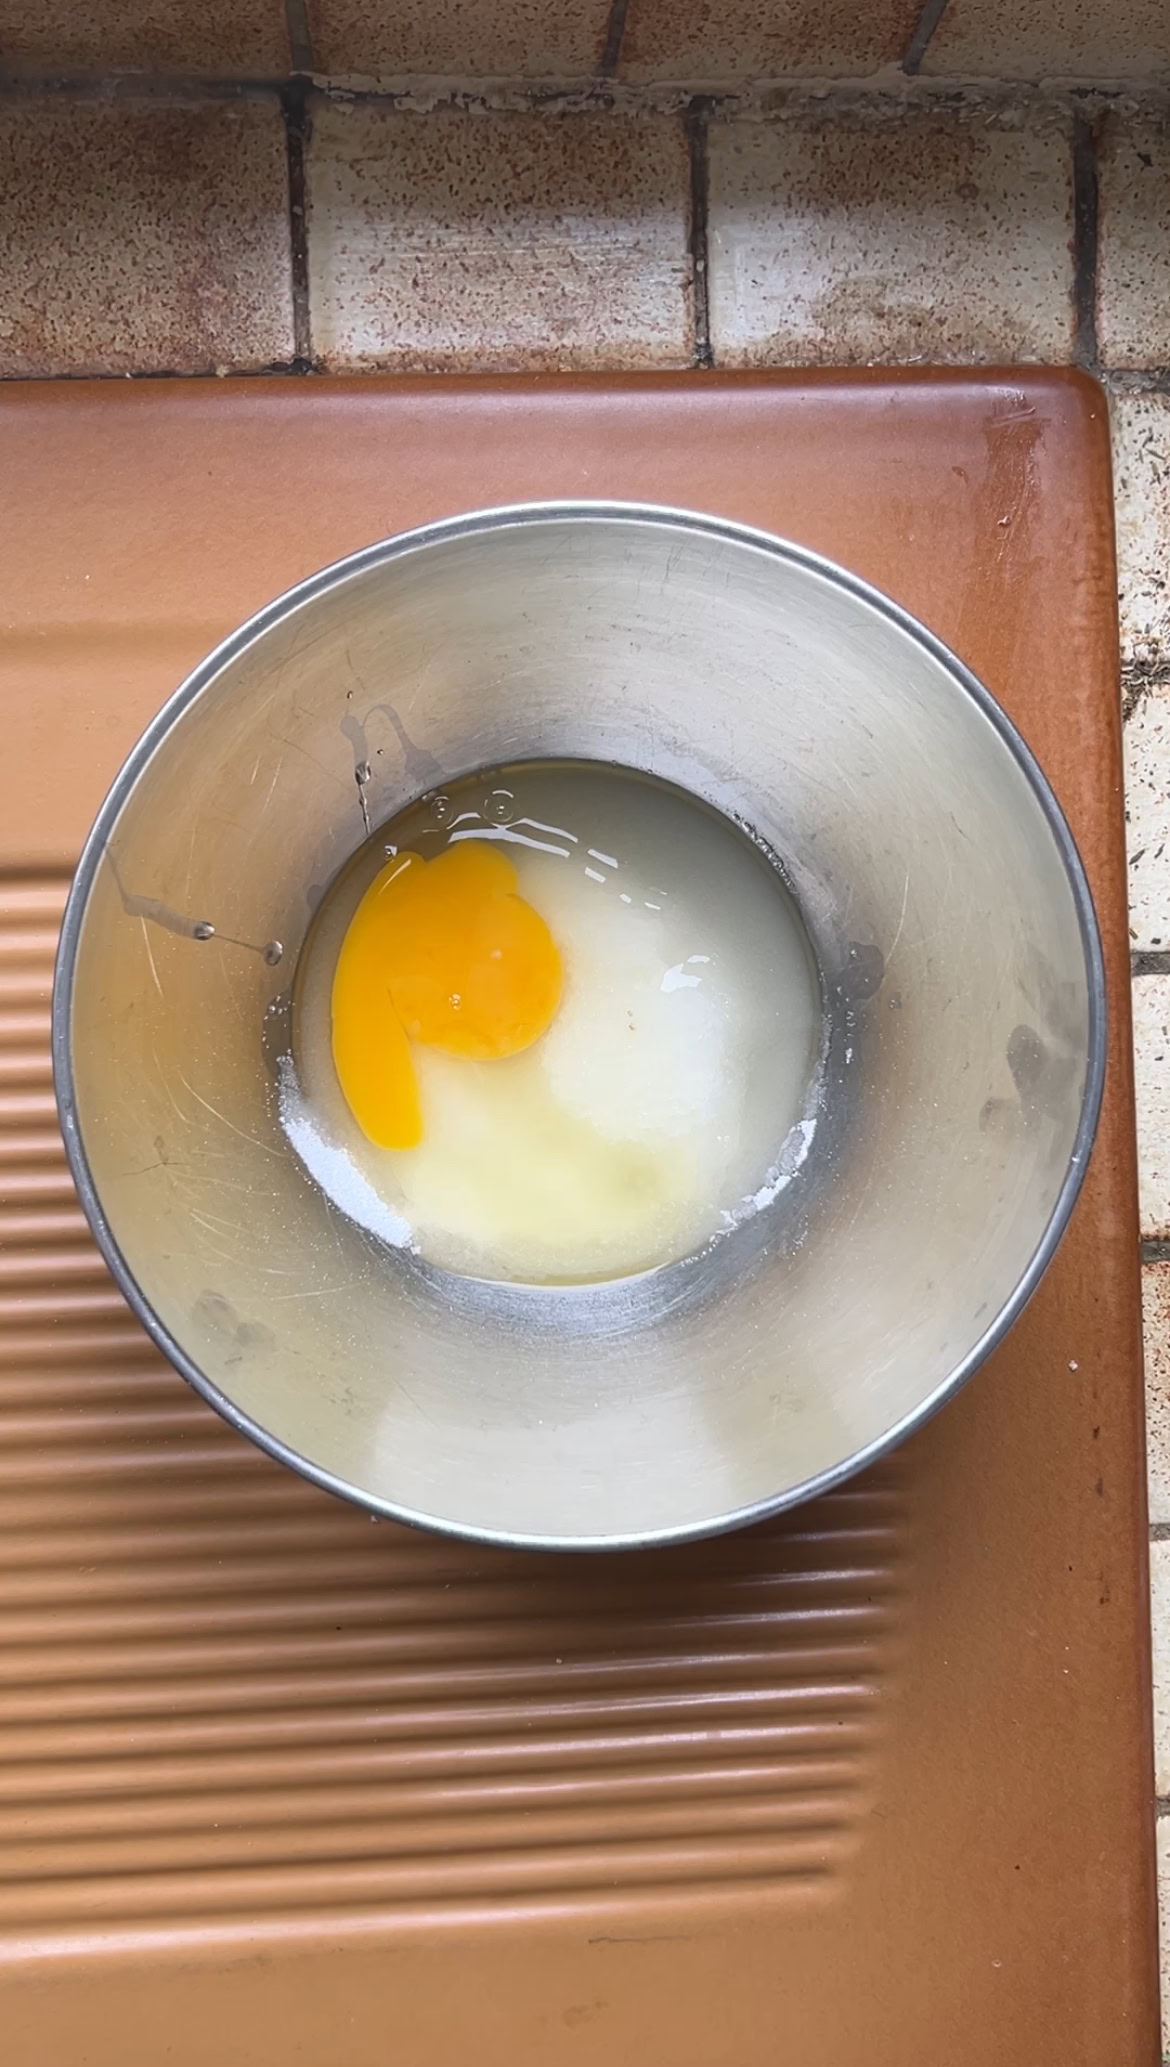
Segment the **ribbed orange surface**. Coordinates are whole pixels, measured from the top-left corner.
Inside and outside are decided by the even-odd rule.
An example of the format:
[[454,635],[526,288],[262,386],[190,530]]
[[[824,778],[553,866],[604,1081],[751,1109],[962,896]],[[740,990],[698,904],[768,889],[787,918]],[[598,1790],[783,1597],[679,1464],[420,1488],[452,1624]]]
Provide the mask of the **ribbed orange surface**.
[[[391,379],[0,383],[0,507],[6,520],[0,664],[5,790],[0,822],[0,1772],[0,2062],[10,2067],[853,2067],[1155,2067],[1158,2045],[1141,1364],[1114,564],[1105,399],[1083,376],[1022,369],[470,381]],[[1101,1133],[1065,1243],[1028,1310],[974,1382],[887,1469],[774,1529],[645,1559],[541,1561],[460,1548],[377,1524],[305,1487],[232,1436],[153,1355],[98,1265],[76,1215],[52,1118],[46,1039],[51,940],[72,861],[120,760],[187,667],[288,583],[388,532],[472,507],[583,493],[722,511],[821,549],[897,597],[968,658],[1023,728],[1063,801],[1093,880],[1110,972],[1111,1062]]]
[[109,1280],[72,1193],[52,1104],[48,1017],[53,951],[66,884],[56,876],[0,880],[0,1852],[0,1926],[11,1947],[117,1926],[177,1928],[226,1920],[602,1890],[825,1876],[838,1865],[862,1806],[893,1630],[903,1514],[894,1472],[839,1493],[786,1525],[647,1559],[568,1561],[461,1548],[368,1519],[306,1486],[228,1431],[156,1354]]

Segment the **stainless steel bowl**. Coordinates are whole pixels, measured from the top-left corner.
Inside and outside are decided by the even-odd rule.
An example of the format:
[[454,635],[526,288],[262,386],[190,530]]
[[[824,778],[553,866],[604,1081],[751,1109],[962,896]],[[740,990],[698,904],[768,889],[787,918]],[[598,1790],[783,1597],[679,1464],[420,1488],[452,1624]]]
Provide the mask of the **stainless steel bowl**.
[[[79,1192],[112,1272],[161,1349],[222,1414],[276,1456],[375,1512],[513,1545],[614,1547],[697,1535],[751,1521],[839,1482],[924,1420],[967,1378],[1016,1317],[1051,1257],[1078,1191],[1097,1118],[1104,1062],[1104,992],[1095,916],[1073,840],[1043,777],[999,707],[962,664],[905,612],[849,574],[788,543],[702,515],[636,506],[555,504],[478,513],[372,546],[289,591],[216,650],[174,695],[125,763],[87,843],[65,915],[53,1008],[61,1122]],[[620,1285],[537,1290],[457,1279],[384,1247],[327,1205],[285,1142],[271,1076],[298,950],[321,892],[376,823],[439,782],[498,762],[545,755],[618,762],[671,779],[747,825],[781,858],[816,945],[826,1000],[827,1083],[815,1152],[773,1207],[701,1256]]]

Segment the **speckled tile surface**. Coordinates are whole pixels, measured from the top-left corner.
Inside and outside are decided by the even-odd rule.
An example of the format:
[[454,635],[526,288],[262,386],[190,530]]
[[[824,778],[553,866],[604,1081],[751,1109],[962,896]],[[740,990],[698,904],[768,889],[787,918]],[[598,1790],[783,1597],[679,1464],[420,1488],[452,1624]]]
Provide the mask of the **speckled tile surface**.
[[861,7],[856,0],[725,0],[630,0],[620,73],[631,81],[683,81],[690,85],[719,85],[786,76],[863,78],[899,61],[921,9],[919,0],[873,0]]
[[716,121],[710,135],[710,283],[712,340],[717,363],[729,365],[1068,359],[1072,346],[1071,167],[1066,124],[1058,115],[1011,127],[917,113],[883,121],[845,118],[827,126],[812,112],[781,122]]
[[1143,1273],[1143,1309],[1145,1341],[1150,1521],[1157,1525],[1170,1525],[1170,1260],[1148,1262]]
[[489,115],[449,110],[427,117],[380,107],[326,105],[315,113],[309,164],[309,240],[314,346],[329,368],[439,370],[677,366],[690,360],[693,335],[686,219],[686,147],[681,122],[665,116],[632,124],[609,116],[575,115],[549,124],[536,115]]
[[1125,725],[1126,772],[1125,777],[1129,856],[1131,928],[1133,947],[1141,952],[1170,950],[1170,683],[1142,686],[1131,693],[1133,705]]
[[5,73],[164,71],[226,79],[280,76],[288,69],[289,47],[282,0],[203,0],[197,5],[184,5],[181,0],[101,0],[97,6],[79,6],[76,0],[0,0],[0,52]]
[[1170,1976],[1168,1971],[1167,1950],[1170,1946],[1170,1817],[1162,1817],[1157,1824],[1157,1849],[1160,1933],[1162,1948],[1163,2036],[1164,2058],[1170,2058],[1170,2030],[1165,2007]]
[[1025,0],[1025,4],[1008,6],[1001,0],[949,0],[926,54],[922,72],[952,78],[1045,80],[1072,79],[1098,82],[1133,79],[1146,81],[1170,72],[1170,11],[1163,0],[1066,0]]
[[1170,973],[1138,974],[1133,983],[1134,1036],[1138,1110],[1139,1168],[1142,1234],[1150,1239],[1170,1239]]
[[1161,1541],[1151,1544],[1151,1605],[1155,1676],[1155,1756],[1157,1793],[1163,1797],[1170,1795],[1170,1704],[1164,1691],[1170,1686],[1170,1542]]
[[312,0],[309,16],[317,71],[336,78],[383,79],[416,76],[550,80],[567,83],[588,79],[598,71],[609,17],[608,0],[495,0],[403,0],[391,7],[382,0]]
[[1101,148],[1097,323],[1102,361],[1108,366],[1134,368],[1170,362],[1170,113],[1125,120],[1113,116],[1105,122]]
[[1170,671],[1170,394],[1123,392],[1111,395],[1114,465],[1115,511],[1119,561],[1119,598],[1123,659],[1130,668],[1147,675]]
[[286,147],[280,111],[275,98],[189,105],[81,103],[56,98],[0,102],[0,192],[4,196],[0,262],[0,361],[8,375],[212,371],[221,366],[244,370],[289,357],[292,349]]

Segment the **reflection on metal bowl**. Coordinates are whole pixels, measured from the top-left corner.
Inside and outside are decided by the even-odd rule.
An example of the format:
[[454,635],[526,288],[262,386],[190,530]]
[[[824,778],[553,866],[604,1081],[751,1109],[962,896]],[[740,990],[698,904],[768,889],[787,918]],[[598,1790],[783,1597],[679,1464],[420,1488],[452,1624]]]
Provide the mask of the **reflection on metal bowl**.
[[[1074,1203],[1095,1127],[1104,1061],[1104,998],[1097,930],[1079,859],[1051,793],[1007,719],[966,669],[900,608],[809,552],[713,518],[636,506],[553,504],[470,515],[369,548],[290,591],[209,656],[166,707],[119,774],[84,854],[65,918],[54,1007],[55,1062],[66,1141],[86,1210],[123,1290],[177,1367],[231,1420],[285,1461],[379,1513],[508,1542],[598,1549],[696,1535],[749,1521],[837,1483],[924,1419],[973,1371],[1034,1289]],[[825,1004],[824,1078],[815,1148],[768,1207],[700,1254],[626,1281],[559,1288],[487,1283],[438,1271],[335,1212],[294,1155],[279,1124],[272,1066],[286,1044],[290,976],[319,898],[368,833],[421,793],[483,766],[542,757],[605,761],[664,777],[738,821],[779,860],[815,947]]]

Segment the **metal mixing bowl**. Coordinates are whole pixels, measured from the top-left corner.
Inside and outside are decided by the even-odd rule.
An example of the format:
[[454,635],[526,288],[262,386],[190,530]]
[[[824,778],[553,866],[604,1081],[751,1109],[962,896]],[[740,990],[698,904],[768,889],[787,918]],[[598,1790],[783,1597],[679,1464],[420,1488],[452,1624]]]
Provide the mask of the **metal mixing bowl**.
[[[557,504],[473,514],[370,547],[291,590],[213,652],[162,710],[119,774],[85,849],[64,920],[54,1003],[55,1064],[64,1135],[81,1198],[115,1278],[162,1350],[221,1413],[276,1456],[376,1512],[510,1544],[608,1548],[695,1535],[753,1520],[837,1483],[928,1417],[1000,1339],[1038,1282],[1075,1201],[1097,1118],[1104,1062],[1104,982],[1092,905],[1072,838],[1043,777],[999,707],[959,661],[899,607],[813,553],[710,517],[638,506]],[[321,893],[373,826],[442,781],[504,760],[583,757],[658,773],[746,824],[780,858],[816,946],[826,1005],[825,1085],[814,1150],[772,1207],[698,1257],[616,1285],[536,1289],[453,1278],[380,1244],[325,1203],[281,1133],[272,1083],[298,951]]]

